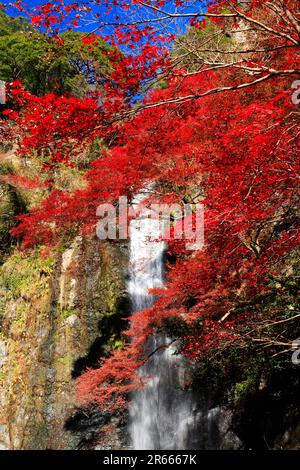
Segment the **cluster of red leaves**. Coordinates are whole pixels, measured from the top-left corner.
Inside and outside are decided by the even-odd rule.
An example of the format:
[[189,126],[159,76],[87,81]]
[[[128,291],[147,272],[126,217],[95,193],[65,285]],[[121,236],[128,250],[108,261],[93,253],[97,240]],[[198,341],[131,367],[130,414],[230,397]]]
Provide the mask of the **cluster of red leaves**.
[[[299,165],[297,137],[300,131],[298,116],[291,100],[291,79],[274,76],[269,80],[243,89],[203,96],[208,91],[228,84],[239,85],[240,71],[234,68],[224,72],[209,71],[189,76],[184,69],[168,75],[168,89],[153,91],[144,103],[145,107],[134,119],[116,124],[119,117],[130,110],[130,97],[138,93],[149,79],[168,62],[153,40],[143,44],[143,33],[138,33],[136,28],[118,32],[118,41],[141,41],[141,54],[124,56],[116,51],[111,83],[106,83],[103,104],[100,109],[95,100],[58,99],[52,95],[36,99],[18,87],[12,91],[23,112],[12,116],[21,127],[21,151],[51,152],[50,162],[60,161],[69,164],[80,148],[97,138],[115,134],[114,145],[94,161],[86,175],[87,187],[71,195],[53,189],[41,207],[22,217],[13,234],[23,237],[24,246],[34,243],[56,244],[75,226],[84,230],[93,230],[96,223],[96,208],[103,201],[110,202],[122,195],[134,193],[148,181],[155,181],[162,190],[161,202],[174,202],[199,197],[199,190],[205,207],[205,247],[202,251],[186,252],[184,243],[173,241],[170,248],[177,258],[176,264],[169,269],[165,288],[157,292],[161,296],[153,308],[133,315],[128,335],[131,339],[122,351],[117,351],[97,369],[87,371],[79,380],[79,396],[86,401],[93,401],[109,409],[124,406],[129,391],[141,385],[135,369],[144,361],[144,345],[149,335],[169,318],[177,317],[191,327],[202,322],[194,335],[187,334],[182,343],[184,354],[197,360],[204,351],[207,355],[235,340],[253,319],[250,314],[230,316],[230,312],[259,293],[268,292],[269,273],[299,244],[299,230],[296,219],[299,196]],[[299,47],[269,53],[267,59],[255,57],[247,66],[261,68],[257,75],[262,77],[271,69],[297,69]],[[228,2],[213,2],[209,11],[216,12]],[[281,39],[271,34],[268,42],[280,46]],[[165,2],[152,2],[162,9]],[[283,25],[275,24],[276,28],[287,28]],[[257,1],[249,6],[255,10]],[[296,5],[290,0],[286,5]]]
[[[40,97],[35,96],[26,91],[18,80],[9,85],[7,90],[8,98],[13,99],[15,110],[7,109],[2,112],[17,124],[16,130],[20,130],[17,134],[20,155],[29,157],[36,154],[45,159],[45,169],[58,162],[62,162],[66,164],[71,164],[71,152],[73,158],[82,151],[84,144],[92,138],[92,130],[100,123],[99,107],[94,99],[87,98],[83,99],[72,97],[58,96],[54,94],[50,94]],[[22,109],[20,113],[15,109]]]
[[[189,358],[198,359],[204,354],[210,355],[239,339],[241,334],[254,319],[252,314],[244,314],[242,323],[240,316],[229,317],[227,321],[221,322],[222,317],[234,307],[247,302],[255,295],[269,290],[269,275],[274,265],[278,263],[299,244],[299,227],[292,223],[285,228],[280,229],[280,220],[288,220],[288,215],[294,213],[299,202],[299,172],[298,145],[293,132],[299,132],[299,123],[293,119],[290,93],[274,91],[274,96],[270,95],[266,87],[226,96],[222,95],[178,107],[156,110],[147,110],[126,126],[129,137],[124,150],[131,163],[130,179],[139,163],[143,164],[148,177],[174,192],[171,198],[169,193],[163,200],[183,199],[189,188],[200,183],[205,195],[205,250],[187,254],[183,243],[172,241],[172,249],[178,258],[175,265],[169,268],[165,289],[155,292],[161,296],[153,308],[133,316],[130,333],[133,341],[117,356],[125,368],[128,356],[143,358],[143,345],[153,329],[163,325],[166,318],[178,317],[192,326],[202,319],[204,323],[194,336],[184,342],[183,351]],[[88,381],[91,373],[96,380],[99,389],[103,394],[103,385],[115,394],[116,390],[108,385],[103,375],[108,363],[96,370],[87,372],[79,381],[79,395],[92,398],[95,384]],[[193,90],[202,85],[194,78],[187,81],[184,85]],[[157,95],[172,96],[172,86],[166,92],[155,92],[153,99],[158,99]],[[214,79],[219,83],[221,78],[210,75],[210,82]],[[278,232],[273,227],[278,223]],[[117,147],[112,153],[121,151]],[[179,83],[173,83],[174,90]]]

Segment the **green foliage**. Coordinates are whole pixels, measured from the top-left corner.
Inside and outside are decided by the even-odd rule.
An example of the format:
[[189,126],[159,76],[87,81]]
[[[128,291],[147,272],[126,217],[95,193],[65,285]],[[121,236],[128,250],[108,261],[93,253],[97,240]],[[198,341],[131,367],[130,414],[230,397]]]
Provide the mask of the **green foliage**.
[[58,38],[63,42],[60,44],[52,38],[33,30],[23,18],[13,19],[2,13],[0,17],[0,79],[9,82],[19,78],[28,90],[36,95],[43,95],[49,92],[54,92],[60,95],[69,93],[75,96],[81,96],[88,89],[87,70],[92,68],[99,77],[104,76],[109,69],[109,61],[104,53],[108,48],[104,41],[99,40],[92,48],[82,42],[83,34],[70,31],[63,33]]
[[62,309],[62,310],[60,314],[60,318],[63,320],[67,319],[69,317],[74,314],[78,314],[78,311],[74,309],[71,308],[67,309],[69,308],[66,308]]
[[97,138],[96,138],[92,144],[87,155],[82,157],[81,163],[81,167],[84,168],[89,168],[91,162],[95,159],[100,158],[102,153],[104,149],[107,149],[107,145],[106,147],[105,144],[101,139]]
[[0,37],[9,35],[15,32],[26,31],[32,31],[32,27],[26,19],[22,17],[16,17],[18,18],[11,17],[5,14],[0,12]]
[[12,255],[10,257],[2,267],[0,281],[0,288],[4,288],[12,299],[18,299],[21,297],[30,297],[34,295],[38,295],[45,287],[45,280],[51,275],[54,263],[54,258],[44,258],[38,249],[26,256],[18,251]]
[[125,341],[121,339],[114,339],[111,344],[111,346],[110,344],[112,350],[122,350],[123,346],[124,348],[125,342]]
[[241,382],[235,383],[231,391],[232,398],[233,398],[235,402],[245,398],[250,391],[255,391],[255,386],[254,388],[255,383],[250,378],[247,379]]
[[64,356],[59,358],[58,361],[58,365],[68,369],[72,367],[73,359],[71,355],[71,354]]

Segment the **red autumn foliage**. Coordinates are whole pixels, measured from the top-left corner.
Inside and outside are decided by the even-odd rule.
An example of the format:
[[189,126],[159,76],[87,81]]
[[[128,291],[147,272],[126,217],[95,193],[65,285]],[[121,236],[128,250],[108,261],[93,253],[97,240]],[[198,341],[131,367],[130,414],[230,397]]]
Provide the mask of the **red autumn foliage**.
[[[165,288],[156,292],[160,298],[151,309],[133,314],[128,335],[130,339],[121,351],[116,351],[96,369],[87,371],[78,381],[79,395],[85,402],[93,401],[110,410],[125,406],[127,393],[141,385],[136,370],[146,359],[144,348],[146,340],[156,328],[163,327],[168,319],[180,319],[188,329],[181,336],[183,353],[196,361],[203,355],[209,355],[241,339],[246,328],[259,318],[259,313],[247,307],[256,295],[267,295],[270,290],[270,276],[299,243],[299,112],[291,100],[291,84],[299,75],[299,17],[296,0],[285,0],[285,14],[264,17],[269,2],[251,1],[246,12],[239,9],[238,2],[216,1],[210,3],[206,15],[222,27],[238,19],[256,27],[257,43],[248,58],[228,65],[210,67],[206,64],[190,74],[186,68],[175,67],[166,53],[161,36],[157,37],[150,25],[117,26],[116,35],[111,41],[114,45],[132,45],[138,52],[134,55],[113,51],[114,63],[111,79],[105,84],[101,105],[97,98],[76,99],[49,95],[39,98],[30,95],[18,84],[10,88],[16,107],[13,115],[19,134],[20,155],[47,155],[49,172],[58,162],[68,165],[78,164],[82,151],[97,138],[107,141],[109,148],[93,161],[85,176],[87,187],[72,194],[49,188],[49,194],[40,207],[20,218],[20,223],[12,232],[21,238],[24,246],[39,243],[54,245],[63,240],[71,229],[94,230],[96,222],[96,208],[102,202],[112,202],[124,194],[131,195],[149,181],[155,181],[159,190],[155,197],[165,202],[200,201],[205,205],[205,247],[202,251],[186,252],[183,242],[171,241],[170,250],[177,260],[169,269]],[[61,22],[61,12],[72,13],[55,2],[39,10],[39,21],[49,27],[54,15]],[[157,72],[167,80],[168,88],[145,94],[145,90]],[[152,2],[158,13],[165,14],[164,7],[173,3],[180,8],[184,2],[160,2]],[[191,15],[190,20],[200,29],[204,27],[203,16]],[[120,8],[139,6],[139,1],[117,3]],[[140,113],[133,106],[139,101]]]

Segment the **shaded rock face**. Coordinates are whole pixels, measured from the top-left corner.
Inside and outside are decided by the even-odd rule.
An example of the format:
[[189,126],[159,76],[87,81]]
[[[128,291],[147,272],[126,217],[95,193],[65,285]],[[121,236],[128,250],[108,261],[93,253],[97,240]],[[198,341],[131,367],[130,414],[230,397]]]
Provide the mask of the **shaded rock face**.
[[83,412],[76,411],[75,378],[88,366],[93,366],[99,357],[120,344],[119,332],[126,326],[123,318],[127,316],[129,309],[125,287],[127,256],[126,246],[114,245],[99,241],[96,237],[87,239],[77,238],[67,250],[54,258],[44,258],[37,250],[26,255],[15,251],[0,268],[0,312],[1,330],[0,337],[0,449],[69,449],[82,447],[82,442],[93,438],[100,424],[110,420],[98,411],[90,412],[90,418],[76,430],[65,424]]
[[293,450],[299,449],[300,441],[300,403],[299,394],[300,378],[297,366],[286,361],[279,367],[266,367],[266,364],[259,364],[256,370],[253,366],[256,355],[251,358],[252,369],[249,364],[243,369],[243,376],[233,360],[231,369],[215,368],[203,370],[194,386],[194,391],[198,406],[196,412],[200,415],[198,419],[199,424],[197,432],[196,440],[201,449],[224,450],[235,450],[240,449],[257,451],[274,449]]
[[299,372],[296,365],[286,364],[285,368],[277,369],[271,369],[268,376],[262,378],[255,388],[235,404],[232,422],[232,428],[238,435],[242,441],[244,449],[259,450],[266,450],[270,449],[283,450],[298,450],[300,447],[300,402],[299,393],[300,379]]
[[238,450],[243,447],[242,442],[237,435],[233,432],[232,428],[233,412],[227,406],[219,406],[202,411],[199,421],[199,431],[200,449],[211,450]]
[[127,415],[123,414],[112,416],[103,413],[98,409],[83,410],[79,409],[73,413],[66,422],[65,429],[71,432],[76,442],[76,448],[79,450],[125,450],[130,447],[129,438],[127,427],[128,418]]

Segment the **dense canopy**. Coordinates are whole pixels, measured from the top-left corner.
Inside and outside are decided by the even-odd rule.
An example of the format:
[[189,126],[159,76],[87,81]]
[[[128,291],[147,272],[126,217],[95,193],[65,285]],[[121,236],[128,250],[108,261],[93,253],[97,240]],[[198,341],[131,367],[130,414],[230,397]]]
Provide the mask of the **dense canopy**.
[[[156,183],[157,192],[154,197],[161,202],[202,202],[205,207],[205,246],[203,250],[189,252],[182,241],[170,240],[169,247],[170,263],[165,288],[158,292],[159,300],[152,308],[133,315],[122,350],[116,350],[99,368],[88,371],[79,379],[79,394],[84,400],[97,402],[109,408],[123,406],[128,392],[137,386],[136,369],[146,359],[144,347],[147,338],[156,328],[162,328],[172,336],[180,338],[181,352],[194,361],[213,360],[224,352],[262,346],[272,355],[289,347],[295,335],[299,314],[296,306],[299,251],[299,110],[295,96],[299,76],[300,15],[297,0],[253,1],[246,2],[219,0],[209,2],[155,1],[91,1],[81,3],[47,2],[30,14],[32,24],[48,30],[49,37],[35,31],[20,32],[18,27],[6,49],[0,49],[1,79],[18,79],[6,88],[12,104],[4,113],[5,122],[9,121],[17,142],[20,158],[33,159],[43,172],[39,182],[45,190],[41,204],[19,218],[20,223],[12,232],[26,248],[38,243],[56,249],[65,244],[77,233],[93,233],[97,222],[96,209],[101,202],[115,202],[119,196],[133,194],[150,181]],[[93,63],[93,81],[98,83],[107,67],[109,79],[89,93],[86,86],[81,86],[82,93],[78,93],[78,82],[86,77],[85,70],[76,68],[72,62],[79,59]],[[85,181],[76,188],[65,188],[60,184],[58,176],[63,167],[77,169]],[[8,55],[17,63],[25,53],[29,60],[20,77],[4,55]],[[68,26],[85,28],[85,34],[71,32],[59,33],[58,29]],[[55,83],[61,78],[64,82],[55,88],[44,84]],[[18,6],[25,15],[27,8],[18,1]]]

